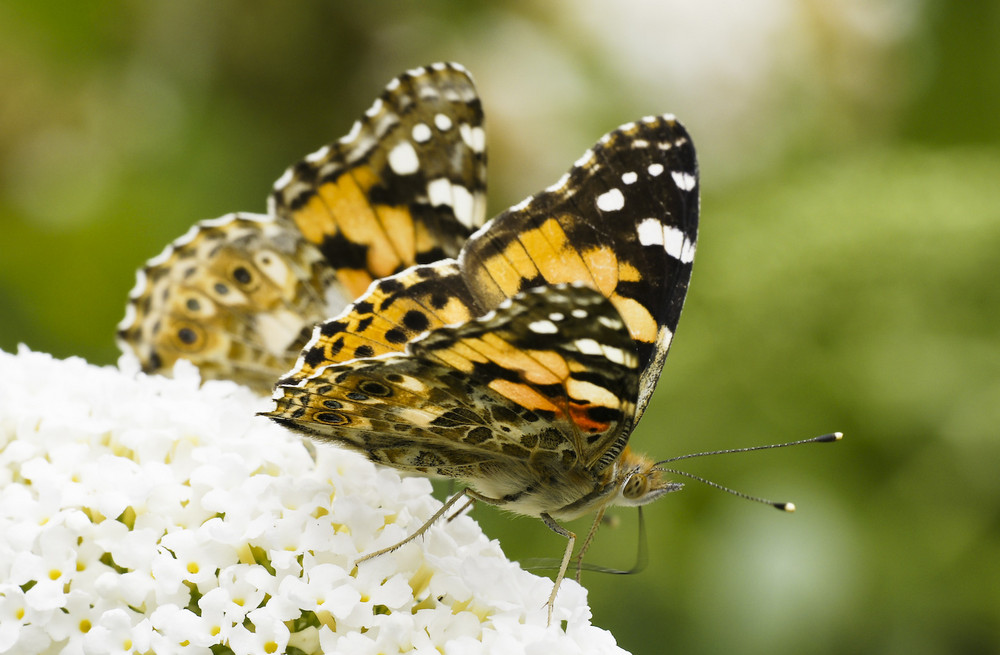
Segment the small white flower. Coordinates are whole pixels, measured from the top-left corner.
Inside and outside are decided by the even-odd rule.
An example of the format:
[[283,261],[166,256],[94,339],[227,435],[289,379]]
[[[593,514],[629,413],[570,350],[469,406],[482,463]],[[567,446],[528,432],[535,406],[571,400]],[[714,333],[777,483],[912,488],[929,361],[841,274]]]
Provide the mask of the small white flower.
[[200,527],[195,529],[179,530],[168,533],[160,539],[157,555],[153,559],[151,570],[154,578],[172,587],[177,587],[182,583],[190,583],[206,590],[217,585],[217,572],[221,568],[239,559],[236,549],[231,546],[217,542],[208,539],[207,531],[202,531]]
[[[142,648],[143,644],[136,644],[133,630],[132,613],[120,608],[113,608],[103,613],[96,624],[87,632],[82,641],[85,652],[112,655],[126,655],[132,653],[136,647]],[[140,633],[148,633],[148,630],[140,630]]]
[[206,647],[219,643],[219,633],[214,630],[221,627],[204,615],[200,616],[186,608],[182,608],[171,604],[163,604],[152,611],[149,618],[152,634],[155,634],[154,641],[160,644],[162,652],[171,652],[163,646],[167,644],[179,647],[185,645],[200,647]]
[[228,590],[218,586],[208,592],[198,600],[198,605],[205,628],[202,632],[216,636],[221,644],[228,639],[237,620],[233,617],[241,617],[242,613],[233,601]]
[[19,586],[11,583],[0,583],[0,653],[9,652],[13,645],[18,641],[20,632],[27,626],[40,624],[44,623],[44,617],[39,616],[29,607],[23,591]]

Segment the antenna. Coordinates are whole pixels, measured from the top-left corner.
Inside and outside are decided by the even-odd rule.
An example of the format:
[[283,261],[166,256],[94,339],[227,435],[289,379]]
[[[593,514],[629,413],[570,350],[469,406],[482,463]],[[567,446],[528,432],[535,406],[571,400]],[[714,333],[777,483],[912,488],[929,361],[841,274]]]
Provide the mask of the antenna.
[[748,452],[793,446],[811,443],[831,443],[841,440],[844,435],[840,432],[833,432],[813,438],[784,443],[701,452],[679,456],[662,460],[656,463],[654,469],[664,472],[678,475],[692,479],[735,496],[754,502],[769,505],[783,511],[791,513],[795,511],[795,505],[790,502],[777,502],[740,492],[697,475],[671,468],[662,467],[662,464],[688,459],[713,455]]

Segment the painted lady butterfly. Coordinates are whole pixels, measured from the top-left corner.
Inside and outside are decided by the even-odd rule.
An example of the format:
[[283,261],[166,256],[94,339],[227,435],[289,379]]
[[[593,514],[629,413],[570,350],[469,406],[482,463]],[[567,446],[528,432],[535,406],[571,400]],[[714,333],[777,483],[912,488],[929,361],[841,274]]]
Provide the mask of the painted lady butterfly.
[[121,349],[134,351],[146,372],[169,372],[178,358],[193,360],[205,378],[232,379],[268,393],[276,379],[291,368],[315,324],[341,311],[376,279],[457,254],[464,241],[485,219],[486,159],[481,105],[471,78],[461,66],[441,63],[410,71],[392,81],[346,136],[310,155],[287,170],[275,184],[268,215],[233,214],[199,223],[141,270],[117,335]]
[[453,478],[466,484],[418,534],[463,496],[541,519],[569,541],[549,602],[549,613],[573,550],[575,536],[556,522],[615,505],[643,505],[681,486],[667,481],[655,462],[628,449],[627,440],[650,400],[681,313],[695,253],[699,202],[695,149],[685,129],[670,115],[629,123],[605,136],[558,182],[497,216],[472,236],[456,258],[418,266],[378,281],[339,316],[319,325],[292,371],[277,383],[274,409],[265,415],[297,431],[362,452],[372,460],[404,471]]

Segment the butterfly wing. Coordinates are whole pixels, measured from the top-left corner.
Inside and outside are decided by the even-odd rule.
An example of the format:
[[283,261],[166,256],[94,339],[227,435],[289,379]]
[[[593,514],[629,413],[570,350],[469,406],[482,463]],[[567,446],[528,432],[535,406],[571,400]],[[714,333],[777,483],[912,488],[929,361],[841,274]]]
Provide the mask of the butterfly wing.
[[200,223],[142,269],[117,335],[121,348],[135,352],[146,372],[169,371],[179,357],[196,363],[205,378],[233,379],[265,393],[292,366],[315,324],[342,310],[375,279],[400,268],[457,254],[468,235],[484,220],[485,160],[482,110],[470,76],[456,64],[437,64],[407,72],[392,82],[346,136],[293,166],[276,185],[271,216],[234,215]]
[[325,366],[355,359],[402,352],[408,343],[425,332],[447,325],[464,323],[484,314],[486,310],[479,307],[467,285],[457,260],[445,259],[430,265],[416,266],[401,273],[375,282],[367,292],[340,315],[316,326],[312,337],[293,368],[278,384],[291,384],[310,376]]
[[296,224],[309,241],[321,250],[334,269],[345,296],[352,299],[362,294],[372,281],[398,272],[414,264],[428,263],[456,255],[468,236],[485,221],[486,157],[482,107],[469,74],[459,64],[438,64],[406,72],[388,85],[383,93],[354,125],[348,135],[295,164],[277,182],[270,201],[273,213]]
[[586,281],[610,299],[621,314],[633,339],[642,370],[635,421],[642,415],[660,374],[686,296],[696,244],[699,203],[697,160],[688,132],[670,115],[627,124],[603,137],[559,182],[494,218],[487,229],[482,230],[465,245],[459,260],[480,305],[489,309],[516,292],[541,284]]
[[199,223],[142,268],[117,334],[120,348],[136,353],[145,371],[171,370],[177,359],[186,358],[198,364],[204,378],[237,380],[261,391],[270,389],[276,376],[285,371],[308,339],[313,325],[325,317],[330,301],[326,294],[332,283],[332,273],[320,253],[295,230],[267,215],[235,214]]
[[[630,431],[638,382],[637,361],[628,331],[614,306],[599,292],[581,284],[539,287],[515,296],[484,317],[454,326],[434,330],[408,344],[403,352],[327,365],[308,378],[277,389],[275,409],[266,415],[290,427],[361,452],[378,462],[403,470],[462,479],[487,496],[514,502],[512,495],[531,494],[539,480],[549,489],[575,489],[582,478],[586,489],[594,485],[583,471],[604,468],[623,448]],[[580,494],[566,493],[568,503]]]

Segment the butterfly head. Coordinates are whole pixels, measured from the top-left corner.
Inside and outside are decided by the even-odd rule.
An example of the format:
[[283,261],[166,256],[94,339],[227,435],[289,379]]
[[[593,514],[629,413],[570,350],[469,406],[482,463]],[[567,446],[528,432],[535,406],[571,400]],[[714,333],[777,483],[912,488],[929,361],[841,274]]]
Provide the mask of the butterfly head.
[[613,504],[624,506],[639,506],[652,502],[667,493],[680,490],[684,485],[666,479],[663,471],[656,467],[656,462],[643,455],[639,454],[626,447],[620,458],[618,471],[619,493]]

